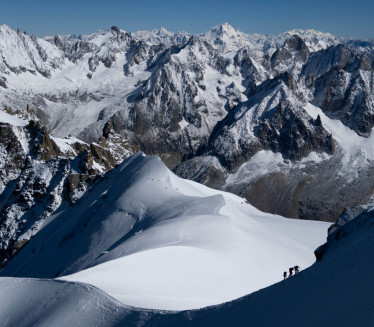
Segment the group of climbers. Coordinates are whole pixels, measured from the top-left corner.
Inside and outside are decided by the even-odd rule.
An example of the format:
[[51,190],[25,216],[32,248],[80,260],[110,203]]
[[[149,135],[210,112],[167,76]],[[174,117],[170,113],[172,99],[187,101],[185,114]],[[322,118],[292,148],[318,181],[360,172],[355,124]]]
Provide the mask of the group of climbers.
[[[294,274],[300,273],[299,272],[299,268],[301,267],[297,266],[295,266],[290,268],[289,269],[289,273],[288,277],[290,277]],[[283,275],[284,279],[288,278],[287,277],[287,271],[285,271]]]

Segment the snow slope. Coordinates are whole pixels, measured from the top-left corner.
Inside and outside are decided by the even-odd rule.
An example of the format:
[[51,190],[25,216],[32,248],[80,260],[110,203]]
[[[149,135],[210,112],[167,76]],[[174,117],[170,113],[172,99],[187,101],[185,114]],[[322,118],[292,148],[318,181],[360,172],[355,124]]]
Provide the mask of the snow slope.
[[146,326],[258,326],[266,327],[281,326],[297,327],[332,326],[348,327],[355,326],[369,327],[374,325],[374,315],[372,301],[374,294],[374,284],[373,279],[374,265],[373,256],[374,252],[373,223],[373,205],[363,212],[356,218],[342,227],[339,233],[332,234],[325,248],[327,248],[321,260],[305,271],[285,281],[272,286],[233,302],[200,310],[168,315],[157,315],[147,322]]
[[0,278],[0,314],[1,326],[5,327],[52,326],[115,326],[128,315],[135,310],[124,306],[94,287],[78,283],[74,283],[50,280],[46,280],[11,278]]
[[40,326],[92,325],[103,326],[163,326],[260,326],[264,327],[283,326],[295,327],[334,326],[348,327],[355,326],[369,327],[374,325],[374,316],[372,308],[372,300],[374,293],[374,284],[372,278],[374,263],[372,259],[374,251],[373,224],[373,209],[372,205],[358,212],[358,217],[350,221],[330,235],[321,260],[298,275],[232,302],[197,310],[178,312],[172,312],[143,310],[127,307],[109,298],[95,288],[77,283],[70,283],[54,281],[7,278],[0,278],[0,319],[3,326],[29,326],[34,323]]
[[231,194],[210,189],[199,184],[178,178],[169,171],[158,157],[149,157],[139,154],[132,157],[111,172],[73,207],[67,207],[51,216],[44,227],[2,271],[2,276],[48,277],[65,276],[61,279],[91,283],[128,305],[147,308],[180,310],[198,308],[231,300],[265,287],[280,280],[284,271],[290,266],[299,265],[304,269],[314,262],[313,250],[324,241],[329,224],[319,222],[291,220],[263,213],[246,203],[244,199]]

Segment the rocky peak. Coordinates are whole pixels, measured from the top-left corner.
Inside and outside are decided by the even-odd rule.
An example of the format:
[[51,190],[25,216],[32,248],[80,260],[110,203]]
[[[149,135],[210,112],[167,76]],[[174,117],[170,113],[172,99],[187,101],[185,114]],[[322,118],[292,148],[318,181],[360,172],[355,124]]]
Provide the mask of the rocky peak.
[[273,54],[270,59],[271,63],[271,68],[278,73],[286,71],[292,72],[293,70],[296,75],[301,69],[303,64],[307,62],[310,54],[310,52],[304,41],[297,35],[293,35],[285,41],[283,47],[278,48]]
[[293,29],[293,30],[283,33],[279,37],[287,39],[293,35],[298,35],[306,44],[310,52],[315,52],[329,47],[340,43],[342,42],[338,38],[331,34],[313,30],[311,29],[306,30],[298,29]]
[[[336,49],[328,49],[330,61],[324,68],[327,72],[316,79],[314,85],[314,97],[313,102],[320,107],[331,117],[339,119],[346,125],[357,132],[360,135],[367,137],[369,136],[374,125],[374,109],[373,104],[374,96],[374,92],[371,86],[373,82],[373,76],[370,61],[364,54],[360,56],[354,53],[346,46],[340,46]],[[312,65],[306,64],[305,71],[311,72],[311,68],[316,64],[313,59]],[[334,66],[328,70],[327,66]],[[319,72],[322,72],[321,64]]]
[[243,80],[242,84],[246,89],[245,93],[248,97],[252,96],[257,85],[261,83],[267,76],[258,70],[258,67],[252,58],[250,52],[246,49],[242,49],[237,52],[233,59],[234,66],[239,68],[244,80]]
[[59,49],[60,49],[69,60],[75,63],[79,60],[81,60],[85,54],[92,52],[98,49],[95,45],[90,42],[76,38],[63,37],[59,35],[57,35],[52,38],[49,38],[48,41],[55,45]]
[[222,24],[220,24],[210,29],[208,33],[215,34],[218,36],[228,35],[232,35],[236,33],[237,31],[233,26],[226,22]]
[[320,120],[310,120],[307,124],[304,119],[305,114],[299,112],[294,106],[294,104],[286,100],[282,100],[275,110],[265,117],[258,127],[255,130],[255,134],[262,144],[265,150],[269,149],[273,151],[282,153],[284,157],[293,160],[299,160],[308,156],[311,151],[320,152],[331,154],[335,151],[335,143],[332,137],[323,127]]
[[31,147],[35,148],[33,149],[32,153],[36,158],[38,160],[48,161],[52,157],[61,155],[60,149],[54,141],[50,136],[50,131],[46,127],[42,125],[40,121],[30,120],[26,128],[30,136]]
[[351,71],[358,65],[359,61],[359,56],[355,53],[347,46],[343,44],[338,44],[338,45],[329,47],[329,48],[313,53],[310,57],[310,59],[304,67],[301,73],[304,75],[313,75],[317,77],[327,73],[336,67],[341,69],[345,69]]
[[[128,156],[134,153],[134,149],[127,143],[123,137],[119,137],[113,130],[113,125],[109,122],[103,130],[104,138],[100,144],[88,144],[73,138],[58,139],[52,136],[50,132],[40,121],[32,119],[28,123],[22,120],[22,124],[0,123],[0,265],[5,264],[38,230],[41,223],[64,202],[73,203],[79,199],[82,195],[100,175],[122,161]],[[7,111],[10,115],[14,114],[8,106]],[[23,235],[23,239],[19,240],[19,235]],[[14,117],[12,121],[19,122]]]
[[114,41],[115,40],[119,43],[125,43],[125,44],[129,43],[132,39],[131,35],[128,33],[119,29],[117,26],[112,26],[110,30],[114,37]]
[[8,26],[4,25],[0,28],[0,55],[1,59],[0,66],[0,72],[13,73],[18,75],[28,71],[34,75],[38,73],[46,77],[50,77],[51,71],[52,68],[61,67],[63,59],[60,53],[51,51],[49,44],[43,40],[12,29]]
[[246,102],[241,104],[226,116],[216,127],[212,134],[207,147],[204,153],[218,157],[221,164],[230,171],[235,170],[243,163],[247,161],[259,151],[264,150],[270,150],[276,153],[281,153],[284,158],[296,161],[308,156],[311,151],[332,154],[335,149],[335,143],[330,133],[325,130],[320,121],[310,119],[303,108],[303,104],[292,92],[292,87],[288,88],[287,84],[294,85],[292,77],[289,73],[285,73],[270,82],[267,81],[257,88],[255,94]]
[[110,29],[114,35],[117,35],[121,33],[121,31],[118,26],[112,26]]
[[157,34],[159,36],[172,36],[175,34],[162,27],[157,31],[156,35]]
[[276,81],[282,81],[289,89],[294,90],[296,89],[296,83],[292,75],[288,72],[285,72],[279,75],[275,78],[273,79]]
[[285,48],[292,52],[298,52],[298,55],[303,62],[307,62],[310,53],[309,49],[305,43],[302,38],[301,38],[297,35],[293,35],[288,39],[286,40],[284,44],[284,48]]

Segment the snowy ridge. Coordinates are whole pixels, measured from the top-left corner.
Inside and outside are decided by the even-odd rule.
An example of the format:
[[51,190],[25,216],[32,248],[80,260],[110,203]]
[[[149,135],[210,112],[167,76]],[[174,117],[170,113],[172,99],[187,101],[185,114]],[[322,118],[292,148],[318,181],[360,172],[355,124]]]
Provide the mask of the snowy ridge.
[[[357,209],[354,217],[329,236],[328,242],[317,253],[319,260],[308,269],[292,277],[234,301],[198,310],[178,312],[139,309],[125,306],[93,287],[79,283],[68,283],[63,281],[10,278],[0,278],[0,292],[1,296],[0,317],[5,326],[27,326],[36,321],[42,326],[48,326],[52,323],[57,326],[63,326],[72,322],[86,324],[100,323],[109,326],[116,325],[169,326],[205,326],[209,325],[220,326],[253,324],[268,327],[280,324],[290,326],[307,326],[324,325],[349,327],[357,323],[363,326],[373,325],[374,317],[370,300],[374,292],[370,272],[373,267],[371,258],[374,252],[372,225],[373,212],[372,201],[367,205]],[[25,316],[20,314],[26,310],[31,313]],[[358,298],[361,300],[352,302],[352,298]]]
[[323,242],[329,224],[325,223],[290,220],[260,212],[235,195],[210,189],[199,184],[181,179],[172,174],[158,158],[137,154],[109,173],[106,178],[82,198],[75,207],[62,209],[46,221],[43,228],[2,271],[3,276],[59,277],[68,280],[85,282],[96,286],[126,304],[139,307],[177,310],[202,307],[227,301],[241,296],[278,281],[284,270],[289,266],[297,264],[305,268],[314,262],[313,249]]
[[62,326],[71,325],[100,326],[104,324],[107,326],[116,324],[121,321],[127,316],[134,312],[134,309],[125,306],[94,287],[85,284],[48,280],[10,278],[2,277],[0,280],[1,295],[0,306],[0,315],[3,327],[9,327],[14,326],[25,327],[33,325],[44,326]]

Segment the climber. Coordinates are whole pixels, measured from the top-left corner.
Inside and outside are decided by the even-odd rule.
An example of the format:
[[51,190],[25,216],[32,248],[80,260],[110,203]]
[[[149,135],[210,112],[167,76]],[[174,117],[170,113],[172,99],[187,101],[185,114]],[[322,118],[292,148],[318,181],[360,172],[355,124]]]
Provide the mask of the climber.
[[286,270],[283,274],[284,280],[287,278],[287,272]]
[[293,275],[293,269],[295,268],[289,268],[289,277]]
[[299,273],[299,268],[301,267],[297,266],[294,266],[295,274]]

